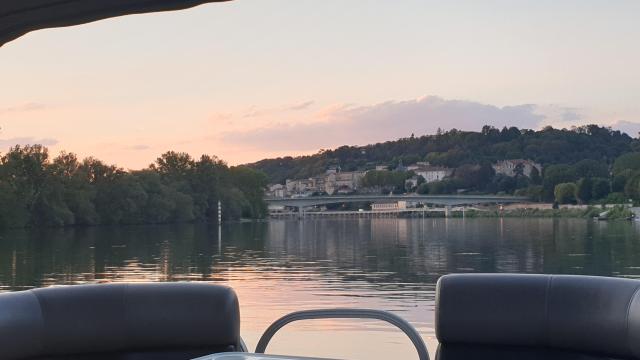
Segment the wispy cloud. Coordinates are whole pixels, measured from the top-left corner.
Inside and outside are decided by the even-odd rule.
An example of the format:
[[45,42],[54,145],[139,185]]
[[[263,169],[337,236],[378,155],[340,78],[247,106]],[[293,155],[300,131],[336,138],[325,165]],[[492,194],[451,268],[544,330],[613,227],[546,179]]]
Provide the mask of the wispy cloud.
[[30,102],[21,105],[3,108],[0,108],[0,115],[3,114],[19,112],[25,112],[42,110],[47,108],[48,106],[44,104],[34,102]]
[[151,148],[149,145],[143,144],[138,144],[136,145],[128,146],[127,149],[130,150],[140,151],[147,150]]
[[296,104],[289,106],[288,110],[294,111],[298,111],[307,109],[313,105],[314,103],[314,101],[309,101],[298,104]]
[[310,107],[314,105],[315,101],[306,101],[301,103],[293,104],[270,108],[260,108],[253,106],[248,109],[242,116],[244,118],[250,118],[266,116],[271,115],[292,111],[300,111],[309,109]]
[[310,123],[285,124],[281,123],[245,131],[236,131],[224,133],[219,139],[225,143],[245,147],[275,151],[289,150],[294,151],[305,151],[347,144],[365,144],[409,136],[411,134],[424,134],[433,133],[440,127],[445,129],[478,130],[484,125],[503,126],[516,126],[522,128],[537,128],[544,119],[544,115],[536,113],[536,105],[528,104],[502,107],[463,100],[448,100],[434,96],[430,96],[418,99],[405,101],[391,101],[369,106],[354,107],[350,106],[335,107],[320,112],[320,120]]
[[58,140],[50,138],[45,138],[23,137],[13,137],[15,138],[0,139],[0,148],[6,148],[11,147],[17,145],[29,145],[38,144],[46,146],[52,146],[58,144],[59,142]]
[[562,120],[565,122],[576,122],[582,120],[582,115],[577,112],[573,111],[567,111],[562,114]]

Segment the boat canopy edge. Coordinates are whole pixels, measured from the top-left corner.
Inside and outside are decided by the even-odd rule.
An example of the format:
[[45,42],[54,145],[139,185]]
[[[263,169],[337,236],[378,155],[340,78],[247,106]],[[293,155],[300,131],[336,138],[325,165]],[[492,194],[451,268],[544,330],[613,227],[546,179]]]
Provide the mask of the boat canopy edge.
[[181,10],[207,3],[231,1],[232,0],[5,0],[0,2],[0,47],[7,43],[20,37],[32,31],[49,28],[72,26],[125,15],[167,11]]

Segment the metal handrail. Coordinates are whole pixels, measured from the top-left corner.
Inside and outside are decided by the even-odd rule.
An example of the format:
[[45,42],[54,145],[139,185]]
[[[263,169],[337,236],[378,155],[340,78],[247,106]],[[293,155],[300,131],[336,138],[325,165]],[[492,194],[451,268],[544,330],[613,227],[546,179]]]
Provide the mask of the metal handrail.
[[247,346],[243,339],[240,336],[237,347],[239,352],[243,352],[245,353],[249,351]]
[[257,353],[264,353],[270,341],[277,332],[283,327],[292,322],[303,320],[326,319],[372,319],[384,321],[393,325],[400,329],[408,336],[415,347],[418,353],[419,360],[429,360],[429,356],[428,351],[422,338],[415,328],[405,320],[398,316],[389,312],[377,310],[363,309],[323,309],[321,310],[312,310],[295,312],[282,317],[269,326],[260,339],[255,351]]

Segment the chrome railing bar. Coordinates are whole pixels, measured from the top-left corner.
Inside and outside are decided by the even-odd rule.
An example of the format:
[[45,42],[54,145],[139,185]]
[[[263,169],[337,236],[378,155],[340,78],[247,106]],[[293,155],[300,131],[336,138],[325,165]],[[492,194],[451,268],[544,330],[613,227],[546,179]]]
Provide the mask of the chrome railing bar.
[[273,323],[263,334],[259,341],[255,351],[257,353],[264,353],[269,343],[275,334],[283,327],[292,322],[303,320],[326,319],[371,319],[384,321],[393,325],[400,329],[408,336],[415,347],[418,353],[419,360],[429,360],[429,356],[428,351],[422,338],[415,328],[405,320],[398,316],[389,312],[377,310],[363,309],[324,309],[320,310],[312,310],[295,312],[284,316]]

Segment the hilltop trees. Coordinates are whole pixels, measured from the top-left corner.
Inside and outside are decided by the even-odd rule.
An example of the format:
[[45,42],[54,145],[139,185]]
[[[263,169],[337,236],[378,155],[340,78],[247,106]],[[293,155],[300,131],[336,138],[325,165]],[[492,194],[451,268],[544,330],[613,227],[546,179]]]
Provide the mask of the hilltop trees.
[[[339,165],[343,170],[369,169],[377,165],[410,164],[417,161],[427,161],[436,166],[444,166],[454,169],[453,175],[442,182],[420,185],[417,191],[424,194],[451,193],[466,191],[525,195],[543,201],[555,201],[555,186],[564,183],[577,183],[582,179],[586,179],[580,189],[581,195],[576,200],[583,202],[592,202],[606,198],[611,191],[623,194],[632,190],[627,184],[635,172],[640,170],[640,153],[634,153],[634,149],[640,149],[640,141],[618,131],[594,125],[589,125],[567,129],[557,129],[547,127],[539,131],[520,129],[514,127],[499,129],[487,125],[479,132],[452,130],[431,135],[405,138],[394,141],[364,146],[344,146],[334,150],[324,150],[316,155],[263,160],[248,166],[263,171],[268,175],[270,182],[283,183],[285,179],[306,178],[323,173],[329,165]],[[543,172],[534,169],[525,177],[523,168],[515,169],[515,178],[493,173],[490,164],[507,159],[529,159],[541,164]],[[591,183],[591,190],[586,189]]]
[[380,188],[387,192],[405,192],[405,181],[414,175],[414,172],[398,171],[379,171],[373,170],[367,172],[361,181],[360,186],[370,188]]
[[[363,146],[343,146],[334,150],[326,150],[310,156],[290,157],[262,160],[248,166],[264,171],[272,183],[283,183],[286,179],[307,178],[322,173],[331,165],[339,165],[345,170],[362,169],[380,164],[393,164],[401,159],[405,165],[419,160],[428,161],[432,164],[456,168],[466,164],[494,163],[499,160],[516,159],[529,159],[541,164],[545,167],[558,164],[575,164],[586,159],[592,160],[607,168],[620,155],[631,152],[640,147],[638,141],[623,133],[594,125],[589,125],[570,129],[557,129],[547,127],[539,131],[520,129],[514,127],[498,129],[486,125],[480,132],[452,130],[431,135],[409,137],[387,142]],[[553,199],[553,188],[546,191],[546,196]],[[533,184],[539,184],[539,179],[535,180],[531,174]]]
[[47,149],[39,145],[13,147],[0,158],[0,227],[49,226],[113,224],[151,224],[198,221],[210,221],[217,218],[217,201],[223,201],[223,216],[230,219],[244,217],[259,218],[265,216],[266,208],[262,200],[262,195],[266,182],[265,174],[245,167],[229,167],[222,161],[214,157],[204,156],[196,161],[186,153],[166,152],[150,168],[139,171],[127,171],[92,158],[79,161],[74,154],[63,153],[50,161]]
[[467,189],[484,190],[494,177],[495,176],[495,172],[490,163],[486,162],[480,165],[472,164],[466,164],[459,167],[454,171],[453,178],[458,180],[459,185]]

